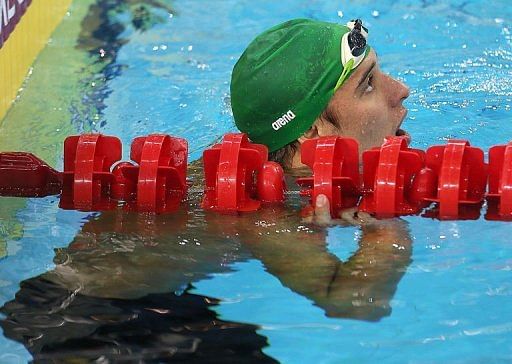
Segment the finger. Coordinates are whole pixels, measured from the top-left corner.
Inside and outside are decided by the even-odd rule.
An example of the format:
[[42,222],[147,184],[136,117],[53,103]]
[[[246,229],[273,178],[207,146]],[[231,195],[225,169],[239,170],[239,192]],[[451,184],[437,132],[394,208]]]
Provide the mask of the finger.
[[357,208],[350,208],[343,210],[341,213],[341,218],[347,222],[354,225],[358,225],[359,224],[359,220],[357,218]]
[[319,194],[316,199],[315,208],[315,215],[314,219],[316,223],[321,224],[330,224],[331,222],[330,206],[329,202],[327,198],[324,194]]
[[371,223],[376,221],[376,220],[373,216],[368,213],[359,211],[357,214],[357,217],[359,221],[362,225]]
[[369,213],[360,211],[356,208],[350,208],[341,212],[342,219],[349,223],[353,225],[358,225],[360,226],[373,224],[379,221]]

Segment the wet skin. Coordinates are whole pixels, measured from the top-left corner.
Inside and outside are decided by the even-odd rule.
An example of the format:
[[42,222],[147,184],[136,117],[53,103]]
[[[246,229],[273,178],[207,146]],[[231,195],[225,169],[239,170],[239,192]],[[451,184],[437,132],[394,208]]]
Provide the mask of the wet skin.
[[407,114],[407,110],[402,103],[409,95],[409,89],[402,83],[394,79],[380,70],[375,52],[372,50],[366,58],[346,83],[335,94],[328,107],[332,109],[339,126],[339,135],[356,139],[359,143],[361,151],[367,150],[373,147],[380,147],[385,137],[396,134]]

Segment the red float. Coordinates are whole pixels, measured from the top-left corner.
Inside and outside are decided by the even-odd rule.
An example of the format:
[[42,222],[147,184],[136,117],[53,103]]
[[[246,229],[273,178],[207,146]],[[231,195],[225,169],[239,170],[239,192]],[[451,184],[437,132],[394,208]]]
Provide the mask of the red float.
[[371,213],[382,218],[419,213],[425,205],[425,198],[430,196],[434,193],[436,181],[435,175],[428,170],[423,170],[425,163],[425,153],[421,150],[409,148],[407,139],[403,137],[388,137],[380,148],[375,148],[363,153],[363,198],[359,207],[363,211]]
[[324,137],[317,139],[306,140],[301,146],[301,159],[302,163],[310,167],[313,172],[313,177],[297,178],[297,183],[305,189],[300,192],[304,196],[311,197],[313,204],[319,194],[324,194],[330,202],[331,217],[337,218],[340,210],[346,208],[355,206],[358,201],[360,193],[359,188],[359,162],[358,145],[356,140],[350,138],[332,137]]
[[119,138],[97,134],[85,134],[78,136],[69,136],[64,143],[64,164],[62,196],[60,206],[66,209],[75,209],[84,211],[105,210],[114,208],[117,203],[110,198],[110,190],[114,177],[110,170],[113,164],[121,159],[122,147]]
[[481,203],[483,202],[487,179],[487,166],[484,162],[484,155],[481,149],[470,146],[469,142],[462,140],[449,140],[447,146],[435,146],[428,148],[426,158],[426,166],[434,171],[438,178],[437,190],[434,196],[425,200],[438,203],[438,210],[434,210],[432,216],[436,215],[441,219],[478,219]]
[[509,142],[508,145],[495,146],[490,148],[489,153],[489,190],[487,195],[488,203],[488,210],[486,215],[486,219],[493,220],[512,220],[512,142]]
[[205,193],[202,204],[202,208],[225,212],[245,212],[257,210],[261,204],[261,198],[268,203],[284,199],[284,191],[283,172],[281,166],[268,161],[268,148],[263,145],[250,143],[245,134],[226,134],[221,144],[217,144],[203,153],[203,158],[205,178]]

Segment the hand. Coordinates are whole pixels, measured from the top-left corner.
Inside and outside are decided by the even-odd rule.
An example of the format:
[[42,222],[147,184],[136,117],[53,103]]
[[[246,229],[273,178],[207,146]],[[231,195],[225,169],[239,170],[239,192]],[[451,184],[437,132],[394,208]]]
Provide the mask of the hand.
[[380,220],[378,220],[370,214],[365,212],[359,211],[357,207],[353,207],[340,211],[340,215],[343,220],[351,225],[361,226],[378,224]]
[[376,225],[381,222],[368,213],[359,211],[357,207],[348,208],[340,211],[339,214],[340,218],[332,218],[330,211],[330,205],[329,201],[325,195],[319,194],[317,197],[315,206],[308,206],[302,211],[303,217],[303,222],[315,224],[320,226],[337,225],[344,225],[361,226]]
[[[342,225],[355,224],[349,219],[332,218],[330,211],[330,204],[328,198],[323,194],[319,194],[316,199],[314,207],[310,205],[302,210],[303,222],[306,223],[310,223],[321,226],[336,225]],[[353,210],[357,212],[357,209]]]
[[[399,218],[389,218],[380,220],[374,217],[370,214],[366,212],[358,211],[358,207],[353,207],[344,210],[340,213],[342,220],[351,225],[366,227],[372,229],[391,231],[407,231],[407,223],[403,220]],[[407,236],[409,235],[407,232]]]

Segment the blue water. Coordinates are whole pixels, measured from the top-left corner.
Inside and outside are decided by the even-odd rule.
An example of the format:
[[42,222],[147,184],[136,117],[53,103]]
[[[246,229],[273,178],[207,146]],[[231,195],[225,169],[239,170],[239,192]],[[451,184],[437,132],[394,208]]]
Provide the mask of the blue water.
[[[356,17],[364,18],[370,30],[371,44],[377,51],[382,69],[410,85],[411,95],[405,103],[410,112],[404,127],[414,137],[412,146],[423,149],[451,138],[463,138],[486,151],[491,145],[507,143],[512,137],[512,50],[511,46],[512,8],[507,1],[382,1],[374,5],[366,2],[326,1],[177,1],[171,2],[177,13],[173,16],[162,13],[166,20],[143,34],[128,27],[123,35],[130,41],[120,48],[116,63],[123,66],[120,74],[107,83],[109,92],[97,131],[119,136],[125,147],[125,160],[132,137],[155,132],[164,132],[189,139],[190,160],[199,158],[203,149],[234,128],[229,107],[229,81],[232,67],[248,42],[261,31],[279,22],[296,17],[305,17],[344,22]],[[216,273],[194,284],[193,293],[222,299],[220,305],[213,308],[223,320],[259,324],[258,333],[266,337],[270,345],[263,350],[268,355],[284,363],[370,363],[499,363],[512,361],[512,246],[509,240],[512,224],[484,220],[443,222],[415,216],[407,218],[413,241],[412,263],[408,267],[391,302],[392,314],[377,322],[329,318],[309,300],[285,287],[255,258],[230,264],[232,271]],[[67,246],[87,219],[88,214],[58,210],[55,197],[29,201],[28,206],[17,215],[24,223],[24,238],[8,242],[8,256],[0,262],[0,304],[13,299],[20,282],[52,268],[53,249]],[[328,228],[327,248],[341,259],[347,259],[357,248],[358,228]],[[31,356],[21,345],[0,336],[0,362],[25,362]]]

